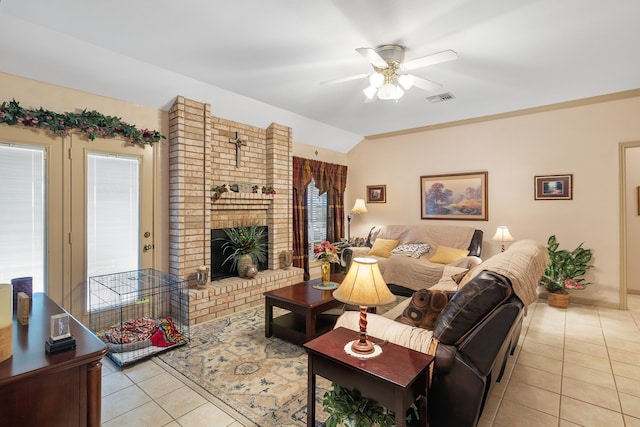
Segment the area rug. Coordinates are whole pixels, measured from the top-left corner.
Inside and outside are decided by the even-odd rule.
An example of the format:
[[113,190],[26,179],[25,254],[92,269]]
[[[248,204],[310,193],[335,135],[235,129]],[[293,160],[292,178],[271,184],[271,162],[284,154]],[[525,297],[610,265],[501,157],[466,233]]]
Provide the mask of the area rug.
[[[264,308],[260,307],[194,326],[190,328],[191,342],[157,357],[162,365],[188,380],[203,396],[247,426],[305,426],[307,410],[307,355],[303,348],[274,337],[264,338]],[[316,397],[316,418],[323,421],[329,415],[322,411],[321,401],[324,393],[331,386],[327,380],[318,377]]]

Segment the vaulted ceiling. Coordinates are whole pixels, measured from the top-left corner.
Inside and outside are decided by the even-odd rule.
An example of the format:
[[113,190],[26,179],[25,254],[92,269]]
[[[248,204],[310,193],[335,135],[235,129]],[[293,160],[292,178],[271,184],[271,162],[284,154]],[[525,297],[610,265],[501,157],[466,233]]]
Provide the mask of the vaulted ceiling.
[[[243,99],[249,98],[274,111],[291,112],[343,133],[345,137],[326,141],[326,147],[346,153],[361,137],[500,113],[640,88],[640,32],[637,21],[640,16],[639,0],[361,0],[248,0],[226,1],[204,0],[120,0],[98,1],[76,0],[0,0],[0,71],[165,109],[171,104],[171,97],[179,94],[212,104],[215,113],[217,105],[228,104],[228,115],[241,114]],[[458,53],[457,60],[412,70],[414,75],[443,84],[439,91],[429,92],[413,87],[399,101],[366,102],[362,90],[369,85],[366,78],[330,85],[320,85],[324,81],[373,71],[369,62],[354,49],[396,43],[405,47],[407,60],[450,49]],[[213,99],[202,99],[192,87],[212,87],[224,89]],[[450,93],[453,99],[432,104],[425,97]],[[302,126],[295,139],[306,142],[304,132],[313,133],[315,128]]]

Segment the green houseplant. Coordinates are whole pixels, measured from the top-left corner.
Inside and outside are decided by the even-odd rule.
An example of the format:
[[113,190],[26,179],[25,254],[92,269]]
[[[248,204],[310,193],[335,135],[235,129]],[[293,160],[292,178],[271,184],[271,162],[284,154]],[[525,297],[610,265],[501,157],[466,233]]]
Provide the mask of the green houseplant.
[[[331,390],[324,393],[323,400],[324,411],[328,412],[330,415],[325,422],[325,427],[335,427],[342,425],[349,427],[369,427],[373,425],[382,426],[380,427],[396,425],[396,418],[394,413],[372,400],[362,397],[360,393],[356,390],[352,391],[341,387],[333,382]],[[406,417],[409,423],[413,418],[418,419],[417,407],[412,404],[410,414]]]
[[565,293],[567,289],[584,289],[588,284],[582,276],[594,266],[587,263],[591,262],[592,254],[591,250],[583,248],[583,243],[573,250],[559,249],[559,244],[554,234],[548,238],[547,248],[550,260],[540,281],[540,284],[545,287],[550,294]]
[[223,253],[228,254],[223,263],[232,262],[231,269],[236,269],[241,277],[244,277],[244,273],[248,265],[252,263],[256,265],[265,261],[267,249],[267,237],[264,228],[254,223],[250,226],[229,228],[222,229],[227,237],[226,241],[222,244]]

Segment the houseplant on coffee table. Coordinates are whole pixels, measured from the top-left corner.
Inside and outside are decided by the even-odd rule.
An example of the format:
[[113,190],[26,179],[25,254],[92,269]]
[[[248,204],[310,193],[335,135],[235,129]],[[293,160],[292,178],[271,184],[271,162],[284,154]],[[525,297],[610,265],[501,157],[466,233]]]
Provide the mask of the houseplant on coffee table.
[[568,305],[569,295],[566,289],[584,289],[589,283],[582,277],[593,265],[587,264],[591,261],[592,255],[591,250],[582,247],[583,243],[573,250],[558,249],[559,245],[554,234],[548,238],[547,247],[550,260],[540,281],[540,284],[545,287],[548,293],[548,297],[549,305],[562,308],[566,308]]
[[267,238],[264,228],[254,223],[250,226],[229,228],[222,229],[228,238],[222,246],[224,254],[229,253],[223,264],[232,261],[232,269],[237,269],[239,277],[245,277],[245,272],[249,264],[258,264],[265,261],[267,248]]

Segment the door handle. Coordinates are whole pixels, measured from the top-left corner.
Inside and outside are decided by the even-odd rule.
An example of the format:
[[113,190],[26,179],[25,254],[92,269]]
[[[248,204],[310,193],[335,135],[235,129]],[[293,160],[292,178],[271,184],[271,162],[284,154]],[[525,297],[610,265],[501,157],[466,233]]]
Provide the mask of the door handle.
[[151,244],[147,244],[143,246],[143,251],[146,252],[149,250],[153,249],[154,247],[155,246]]

